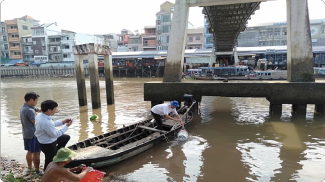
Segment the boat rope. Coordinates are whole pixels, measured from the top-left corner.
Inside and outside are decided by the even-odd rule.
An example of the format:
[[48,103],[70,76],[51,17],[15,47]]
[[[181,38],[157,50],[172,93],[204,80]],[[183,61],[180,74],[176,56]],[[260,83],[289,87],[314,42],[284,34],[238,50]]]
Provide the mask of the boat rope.
[[136,126],[134,129],[128,137],[123,140],[125,140],[129,138],[136,130],[139,124],[138,122]]
[[164,137],[166,141],[166,143],[170,143],[170,141],[166,135],[164,134],[162,134]]

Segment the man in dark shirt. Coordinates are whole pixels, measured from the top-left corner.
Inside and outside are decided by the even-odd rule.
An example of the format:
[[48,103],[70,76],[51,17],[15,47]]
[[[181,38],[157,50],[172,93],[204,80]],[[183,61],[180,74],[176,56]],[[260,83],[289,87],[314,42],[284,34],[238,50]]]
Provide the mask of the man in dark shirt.
[[41,110],[35,107],[38,101],[38,97],[40,97],[39,95],[34,92],[27,92],[24,98],[25,102],[23,105],[20,109],[20,117],[22,126],[22,130],[24,142],[24,146],[25,150],[27,150],[26,158],[28,166],[28,168],[26,173],[28,176],[32,170],[32,162],[34,165],[35,169],[35,173],[39,175],[43,175],[42,174],[39,169],[40,161],[40,150],[39,145],[37,139],[34,134],[36,129],[35,128],[35,120],[36,112],[40,111]]

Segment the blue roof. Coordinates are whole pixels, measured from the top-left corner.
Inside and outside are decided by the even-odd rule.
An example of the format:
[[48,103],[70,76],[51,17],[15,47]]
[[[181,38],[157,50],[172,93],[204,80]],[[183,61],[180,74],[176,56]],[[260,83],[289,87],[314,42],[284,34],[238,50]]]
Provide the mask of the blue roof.
[[13,64],[23,62],[23,60],[21,59],[12,59],[6,64]]

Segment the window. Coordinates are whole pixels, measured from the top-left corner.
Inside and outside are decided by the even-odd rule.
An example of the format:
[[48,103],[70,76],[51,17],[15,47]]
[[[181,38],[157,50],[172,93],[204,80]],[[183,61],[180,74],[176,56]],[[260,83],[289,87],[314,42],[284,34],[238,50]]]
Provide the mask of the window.
[[156,17],[156,20],[160,20],[161,18],[160,14],[159,16],[158,14]]
[[23,30],[28,30],[28,27],[23,25],[22,26]]
[[5,36],[3,36],[3,41],[7,41],[7,37]]
[[70,46],[68,45],[64,45],[64,49],[70,49]]
[[212,44],[213,42],[213,41],[212,37],[208,37],[206,40],[207,45],[208,44]]
[[40,52],[37,50],[35,50],[35,54],[38,54]]
[[12,38],[18,37],[18,34],[14,34],[16,35],[11,35]]
[[164,43],[169,43],[169,36],[161,36],[161,42]]
[[69,37],[66,37],[66,40],[69,40]]
[[162,22],[171,22],[171,15],[170,14],[168,15],[161,15],[162,17]]
[[18,27],[16,26],[10,26],[11,29],[16,29]]
[[157,46],[157,50],[162,50],[162,46]]
[[63,54],[63,58],[71,58],[71,55],[69,54]]
[[168,50],[168,46],[162,46],[162,50]]
[[196,40],[200,40],[200,35],[197,35],[196,38]]
[[33,41],[33,44],[36,45],[36,41]]
[[138,51],[138,46],[132,46],[132,50],[134,51]]
[[5,32],[5,27],[1,27],[1,33],[5,33],[6,31]]
[[161,25],[157,25],[157,31],[161,30]]
[[193,42],[193,37],[189,37],[189,42]]
[[169,25],[165,25],[167,26],[162,26],[162,31],[160,32],[165,33],[170,33],[171,26]]

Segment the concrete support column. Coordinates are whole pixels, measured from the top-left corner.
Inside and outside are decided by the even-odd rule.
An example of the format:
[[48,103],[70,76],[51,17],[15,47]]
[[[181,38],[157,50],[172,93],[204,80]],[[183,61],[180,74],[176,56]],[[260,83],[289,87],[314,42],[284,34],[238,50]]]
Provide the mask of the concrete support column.
[[151,108],[155,106],[156,105],[164,103],[163,101],[151,101]]
[[113,74],[112,59],[112,55],[104,55],[104,67],[105,75],[106,89],[107,105],[111,105],[114,104],[114,93],[113,78]]
[[298,115],[306,115],[307,104],[292,104],[292,112]]
[[290,82],[315,82],[313,67],[313,55],[311,37],[309,16],[307,0],[287,0],[287,76],[287,80]]
[[187,33],[188,20],[189,6],[186,0],[176,0],[174,8],[174,13],[172,21],[171,30],[169,41],[169,44],[166,64],[165,65],[165,69],[163,81],[166,82],[181,82],[182,76],[182,71],[184,59],[185,45]]
[[87,98],[85,82],[84,66],[83,61],[84,56],[82,55],[74,55],[75,64],[76,76],[77,86],[78,92],[79,106],[83,106],[87,105]]
[[323,104],[315,104],[315,112],[316,112],[320,113],[324,115],[325,113],[325,105]]
[[238,48],[234,47],[234,54],[235,66],[238,66],[239,64],[238,56],[237,49]]
[[277,115],[281,115],[282,113],[282,104],[274,104],[270,103],[269,107],[269,111],[270,115],[274,115],[273,114]]
[[90,82],[91,90],[92,108],[95,109],[100,108],[101,106],[100,94],[99,81],[98,63],[98,56],[95,54],[88,54],[89,66]]

